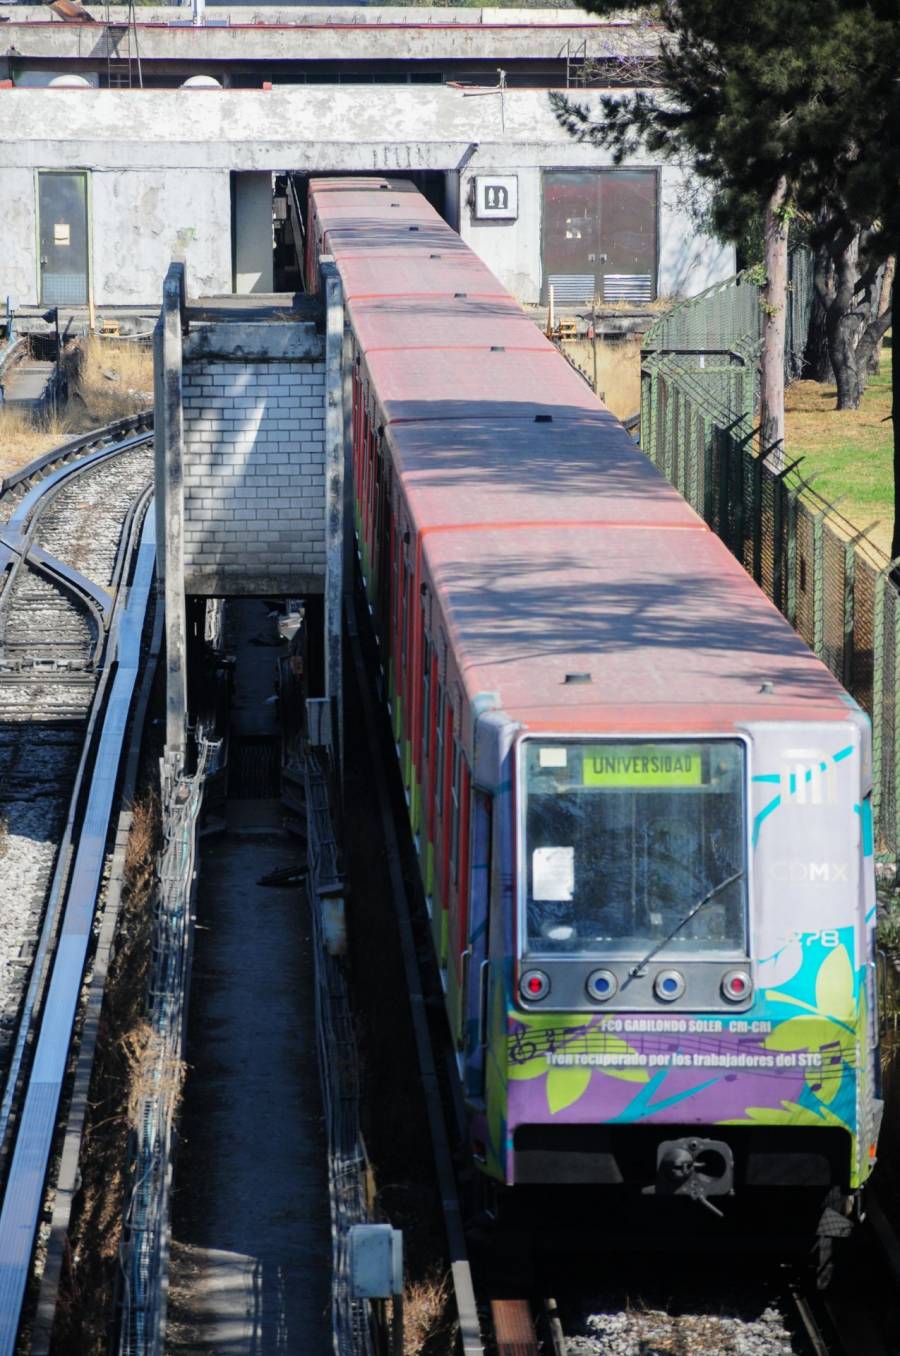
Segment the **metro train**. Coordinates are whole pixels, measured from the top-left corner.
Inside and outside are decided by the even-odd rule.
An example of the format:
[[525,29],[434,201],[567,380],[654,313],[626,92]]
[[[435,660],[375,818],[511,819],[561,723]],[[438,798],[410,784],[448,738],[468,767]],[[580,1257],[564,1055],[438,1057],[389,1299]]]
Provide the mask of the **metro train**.
[[811,1188],[837,1233],[873,1168],[881,1113],[874,952],[875,903],[870,723],[711,531],[653,467],[619,423],[476,256],[409,182],[376,178],[310,182],[310,277],[320,254],[333,255],[342,284],[352,350],[352,436],[356,526],[361,569],[386,674],[390,711],[469,1120],[472,1155],[498,1184],[594,1185],[693,1199],[718,1214],[762,1188]]

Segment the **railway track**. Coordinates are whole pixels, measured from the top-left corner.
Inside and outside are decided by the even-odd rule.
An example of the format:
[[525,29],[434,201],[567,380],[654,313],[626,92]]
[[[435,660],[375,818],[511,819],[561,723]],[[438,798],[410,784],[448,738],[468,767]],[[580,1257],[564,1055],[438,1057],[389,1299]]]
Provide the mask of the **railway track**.
[[[696,1282],[704,1267],[697,1265],[684,1273],[676,1262],[660,1288],[658,1259],[631,1280],[631,1294],[618,1312],[608,1289],[594,1298],[597,1315],[585,1317],[586,1300],[522,1297],[495,1299],[489,1303],[494,1343],[499,1356],[657,1356],[789,1356],[895,1356],[898,1346],[879,1301],[886,1295],[896,1294],[900,1285],[900,1250],[896,1236],[875,1199],[870,1205],[871,1220],[862,1233],[859,1248],[833,1290],[820,1294],[788,1263],[777,1273],[755,1275],[752,1263],[737,1277],[727,1269],[704,1284]],[[672,1299],[665,1309],[643,1299],[647,1293],[669,1293]],[[763,1302],[751,1304],[755,1289]],[[602,1259],[597,1258],[596,1269],[603,1270]]]
[[0,709],[0,885],[5,903],[0,940],[0,1157],[0,1354],[14,1351],[72,1034],[106,861],[109,826],[134,685],[141,664],[143,636],[155,560],[154,519],[149,509],[154,457],[146,421],[125,421],[63,446],[4,482],[0,506]]

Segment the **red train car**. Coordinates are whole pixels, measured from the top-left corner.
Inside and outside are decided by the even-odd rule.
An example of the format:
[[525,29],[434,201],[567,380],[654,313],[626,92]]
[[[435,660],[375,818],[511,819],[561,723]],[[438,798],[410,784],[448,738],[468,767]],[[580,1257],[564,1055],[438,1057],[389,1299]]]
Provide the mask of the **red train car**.
[[641,454],[622,427],[475,256],[410,184],[377,179],[312,181],[310,249],[335,257],[352,335],[354,483],[359,554],[388,680],[392,720],[468,1107],[474,1155],[500,1183],[584,1183],[709,1199],[759,1187],[804,1188],[817,1211],[824,1200],[847,1204],[871,1171],[880,1116],[872,963],[874,912],[869,723],[701,520]]

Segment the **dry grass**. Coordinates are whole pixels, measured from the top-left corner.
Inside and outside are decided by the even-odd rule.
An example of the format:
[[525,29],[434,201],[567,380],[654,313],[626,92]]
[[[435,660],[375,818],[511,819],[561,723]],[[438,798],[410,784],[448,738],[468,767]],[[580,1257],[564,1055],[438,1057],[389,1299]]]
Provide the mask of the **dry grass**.
[[132,821],[126,850],[124,868],[128,889],[132,892],[151,882],[155,869],[155,863],[160,844],[161,810],[157,793],[151,789],[132,806]]
[[[640,361],[641,337],[636,335],[613,341],[596,340],[597,364],[597,392],[617,418],[625,419],[640,409]],[[581,369],[592,386],[594,374],[592,344],[587,338],[562,342],[564,350]]]
[[120,1043],[126,1067],[128,1094],[127,1113],[129,1125],[135,1130],[139,1129],[144,1103],[148,1098],[157,1097],[168,1105],[174,1115],[180,1103],[186,1070],[184,1062],[167,1055],[161,1038],[146,1020],[135,1024],[123,1034]]
[[147,344],[125,339],[111,340],[90,336],[80,347],[80,360],[73,395],[82,405],[93,426],[99,426],[140,412],[150,406],[153,400],[153,360],[151,348]]
[[146,345],[124,340],[110,341],[92,337],[72,349],[66,348],[66,365],[70,372],[70,394],[68,404],[55,415],[48,415],[36,421],[20,408],[0,407],[0,477],[9,475],[76,435],[143,411],[153,404],[153,362],[151,349]]
[[423,1280],[409,1283],[405,1290],[403,1304],[404,1329],[403,1334],[403,1356],[417,1356],[430,1351],[435,1353],[452,1350],[454,1321],[448,1310],[451,1306],[449,1276],[433,1272]]
[[74,429],[67,415],[53,416],[35,422],[19,408],[0,408],[0,476],[6,476],[20,469],[46,452],[51,450],[73,435]]

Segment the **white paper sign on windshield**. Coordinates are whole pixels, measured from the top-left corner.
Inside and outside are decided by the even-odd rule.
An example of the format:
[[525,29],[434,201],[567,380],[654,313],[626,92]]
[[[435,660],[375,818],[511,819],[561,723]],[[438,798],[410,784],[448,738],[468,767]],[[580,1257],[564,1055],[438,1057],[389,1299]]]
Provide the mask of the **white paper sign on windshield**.
[[574,847],[543,847],[533,850],[532,879],[532,896],[535,901],[569,901],[573,898],[574,888]]

